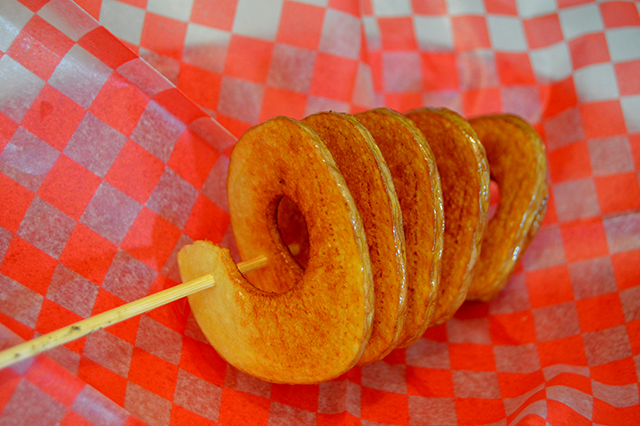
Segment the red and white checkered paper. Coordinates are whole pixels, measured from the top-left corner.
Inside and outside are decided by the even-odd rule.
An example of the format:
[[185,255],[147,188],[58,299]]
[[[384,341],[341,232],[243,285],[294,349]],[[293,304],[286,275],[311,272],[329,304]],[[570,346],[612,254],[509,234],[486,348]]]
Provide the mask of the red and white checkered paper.
[[252,125],[279,114],[300,118],[320,110],[357,111],[383,105],[402,112],[418,106],[446,106],[468,116],[498,111],[516,113],[533,123],[545,140],[550,167],[551,201],[544,223],[502,296],[493,302],[465,304],[447,324],[429,329],[417,343],[330,382],[312,386],[271,385],[246,375],[226,364],[205,341],[184,299],[0,371],[0,425],[284,425],[526,425],[637,424],[640,411],[640,3],[629,1],[548,0],[277,0],[1,0],[0,11],[0,346],[4,348],[179,283],[175,254],[185,244],[204,237],[233,247],[225,190],[228,156],[237,136]]

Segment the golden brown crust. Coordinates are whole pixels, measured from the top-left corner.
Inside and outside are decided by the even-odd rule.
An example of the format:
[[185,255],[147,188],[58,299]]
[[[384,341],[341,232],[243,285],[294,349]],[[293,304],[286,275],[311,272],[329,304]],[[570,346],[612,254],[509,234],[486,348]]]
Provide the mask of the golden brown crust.
[[500,197],[495,215],[490,220],[482,242],[482,249],[473,280],[466,299],[486,301],[493,299],[503,289],[532,237],[535,235],[546,210],[548,196],[547,165],[544,146],[537,132],[527,123],[517,116],[505,114],[496,114],[469,119],[485,148],[491,172],[491,178],[497,183],[500,190]]
[[457,113],[444,108],[435,109],[421,108],[406,114],[424,134],[435,156],[441,180],[444,208],[445,226],[441,281],[436,310],[431,322],[432,325],[441,324],[453,316],[465,299],[472,277],[487,219],[489,195],[489,171],[484,150],[473,130]]
[[[227,253],[208,243],[199,242],[182,250],[179,257],[182,279],[186,281],[209,272],[216,273],[216,287],[188,297],[195,318],[216,351],[231,364],[243,371],[267,381],[285,383],[317,383],[334,378],[350,369],[358,360],[370,335],[373,310],[373,285],[367,245],[360,217],[342,176],[323,142],[308,126],[289,118],[277,117],[254,127],[243,135],[232,152],[228,175],[229,203],[233,229],[241,256],[246,259],[266,254],[270,264],[248,281],[238,272]],[[276,225],[276,207],[282,196],[287,196],[298,205],[308,225],[311,254],[304,273],[284,244]]]
[[308,125],[316,131],[326,144],[342,173],[362,218],[367,240],[374,278],[375,304],[372,334],[357,365],[363,365],[383,357],[394,348],[400,335],[405,320],[406,304],[404,237],[402,230],[402,215],[392,179],[385,161],[369,132],[352,115],[330,112],[321,112],[305,118],[302,122]]
[[370,131],[389,167],[398,196],[402,212],[406,248],[407,268],[407,314],[402,334],[398,342],[398,347],[407,346],[422,336],[429,323],[435,307],[435,298],[439,284],[443,234],[442,193],[434,157],[422,134],[412,122],[397,112],[384,108],[380,108],[356,114],[356,118]]

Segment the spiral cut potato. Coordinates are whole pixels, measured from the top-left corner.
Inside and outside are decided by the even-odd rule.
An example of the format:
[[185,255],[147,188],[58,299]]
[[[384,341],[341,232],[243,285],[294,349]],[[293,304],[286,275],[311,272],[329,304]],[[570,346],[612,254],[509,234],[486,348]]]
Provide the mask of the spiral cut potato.
[[[526,247],[535,234],[546,211],[548,192],[545,149],[537,133],[523,119],[510,115],[483,116],[467,121],[451,110],[422,108],[403,115],[382,107],[353,115],[330,112],[317,113],[299,121],[279,116],[249,129],[239,140],[231,154],[227,186],[232,227],[241,258],[249,259],[266,254],[269,266],[244,276],[239,272],[227,250],[204,240],[184,247],[177,257],[184,282],[211,272],[216,278],[216,286],[188,297],[195,318],[215,350],[233,366],[256,377],[275,383],[308,384],[334,379],[352,368],[384,358],[393,349],[407,346],[419,339],[427,328],[450,319],[465,300],[491,300],[502,290]],[[499,186],[500,198],[495,216],[488,221],[490,175]],[[296,242],[302,247],[294,258],[286,244]]]

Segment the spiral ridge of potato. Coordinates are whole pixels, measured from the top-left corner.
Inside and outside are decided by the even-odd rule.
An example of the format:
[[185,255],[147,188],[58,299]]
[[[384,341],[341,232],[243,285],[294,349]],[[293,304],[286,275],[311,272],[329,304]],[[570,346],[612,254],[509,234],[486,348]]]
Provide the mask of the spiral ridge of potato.
[[[452,317],[465,300],[490,301],[501,292],[543,219],[548,201],[547,165],[543,142],[533,128],[521,118],[504,113],[466,119],[446,108],[420,108],[403,115],[385,107],[353,114],[321,112],[299,121],[279,116],[250,128],[239,140],[231,155],[227,186],[232,227],[241,257],[245,260],[264,253],[269,259],[268,267],[244,276],[235,268],[228,251],[205,241],[183,248],[178,258],[183,281],[214,271],[218,285],[189,298],[195,318],[218,353],[236,368],[265,380],[282,383],[317,383],[335,378],[356,366],[382,359],[394,349],[410,345],[421,337],[428,327],[441,324]],[[494,217],[488,218],[490,178],[498,184],[500,197]],[[300,243],[301,254],[293,257],[286,244]]]

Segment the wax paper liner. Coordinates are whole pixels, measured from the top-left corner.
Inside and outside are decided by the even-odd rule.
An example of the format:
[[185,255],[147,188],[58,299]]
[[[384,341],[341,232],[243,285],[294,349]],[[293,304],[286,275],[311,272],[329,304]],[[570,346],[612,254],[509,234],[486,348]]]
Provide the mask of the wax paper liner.
[[5,0],[0,5],[0,314],[3,348],[16,342],[13,332],[26,340],[180,282],[174,256],[182,245],[203,237],[233,247],[224,188],[229,153],[237,136],[251,125],[281,113],[297,118],[321,110],[357,111],[381,105],[404,111],[423,105],[449,107],[467,116],[499,111],[517,113],[533,123],[545,140],[550,168],[551,196],[549,210],[538,234],[502,295],[495,302],[467,304],[445,325],[429,329],[417,343],[333,381],[313,386],[271,385],[241,373],[220,359],[204,338],[183,300],[101,331],[0,372],[0,424],[276,424],[423,424],[428,425],[633,424],[640,418],[638,376],[640,345],[640,69],[640,20],[637,2],[561,0],[312,1],[98,0],[71,0]]

